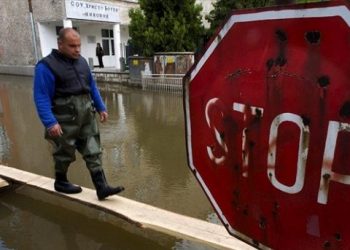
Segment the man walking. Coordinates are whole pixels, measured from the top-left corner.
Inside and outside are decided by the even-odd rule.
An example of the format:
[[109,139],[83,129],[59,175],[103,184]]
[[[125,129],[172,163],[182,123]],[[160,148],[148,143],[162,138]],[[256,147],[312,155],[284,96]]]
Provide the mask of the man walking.
[[123,186],[111,187],[107,184],[102,166],[99,128],[95,116],[96,110],[99,115],[101,123],[107,121],[108,115],[104,104],[91,73],[90,69],[86,61],[80,54],[81,43],[79,34],[73,28],[65,28],[60,30],[58,40],[58,50],[53,49],[51,54],[39,61],[35,69],[34,86],[33,90],[35,103],[38,114],[42,122],[46,129],[45,138],[53,142],[54,146],[53,156],[55,164],[55,180],[54,187],[56,191],[70,194],[82,192],[81,187],[73,184],[68,181],[67,176],[68,167],[75,159],[75,149],[81,153],[89,171],[97,193],[98,199],[101,200],[111,195],[117,194],[124,190]]

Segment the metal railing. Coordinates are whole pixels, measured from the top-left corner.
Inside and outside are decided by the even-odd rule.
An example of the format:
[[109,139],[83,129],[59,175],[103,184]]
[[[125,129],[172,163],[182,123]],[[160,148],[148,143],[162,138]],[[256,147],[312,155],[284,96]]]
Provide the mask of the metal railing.
[[182,79],[183,81],[184,74],[155,74],[145,75],[147,74],[143,75],[142,76],[141,80],[142,84],[142,88],[145,90],[163,91],[170,92],[182,92],[183,88]]
[[129,75],[127,72],[123,72],[103,71],[93,71],[93,75],[96,81],[102,82],[119,83],[125,83],[129,82]]

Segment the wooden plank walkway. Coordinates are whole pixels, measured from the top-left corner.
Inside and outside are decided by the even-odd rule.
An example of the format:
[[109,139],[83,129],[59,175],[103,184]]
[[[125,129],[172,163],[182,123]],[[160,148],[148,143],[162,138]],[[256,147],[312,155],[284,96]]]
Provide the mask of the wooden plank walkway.
[[[0,177],[33,187],[55,195],[59,195],[67,198],[81,204],[101,210],[144,228],[149,228],[157,231],[175,236],[204,242],[215,247],[230,249],[245,250],[253,250],[255,248],[229,235],[223,226],[214,224],[201,220],[178,214],[155,207],[135,201],[119,196],[112,196],[103,201],[98,201],[94,190],[83,187],[83,192],[78,194],[70,195],[55,192],[53,188],[54,180],[50,178],[38,175],[13,168],[2,165],[0,165]],[[0,188],[2,183],[7,184],[0,181]]]
[[9,183],[5,180],[0,178],[0,189],[5,187],[9,186]]

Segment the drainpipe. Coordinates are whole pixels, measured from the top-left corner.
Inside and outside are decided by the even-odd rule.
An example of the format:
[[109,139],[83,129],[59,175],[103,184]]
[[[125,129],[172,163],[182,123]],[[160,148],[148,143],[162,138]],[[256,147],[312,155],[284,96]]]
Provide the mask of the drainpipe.
[[37,63],[39,59],[38,56],[37,46],[36,39],[36,34],[34,20],[33,15],[32,4],[32,0],[28,0],[29,8],[29,12],[31,24],[32,33],[32,37],[34,49],[34,52],[36,61]]

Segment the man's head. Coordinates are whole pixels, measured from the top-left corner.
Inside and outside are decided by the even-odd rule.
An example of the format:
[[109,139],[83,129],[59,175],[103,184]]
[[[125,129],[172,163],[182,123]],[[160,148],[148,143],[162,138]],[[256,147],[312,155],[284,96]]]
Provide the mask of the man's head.
[[81,45],[80,36],[74,29],[70,28],[64,28],[60,30],[58,40],[58,50],[64,55],[69,58],[74,59],[78,59],[80,55],[80,49]]

